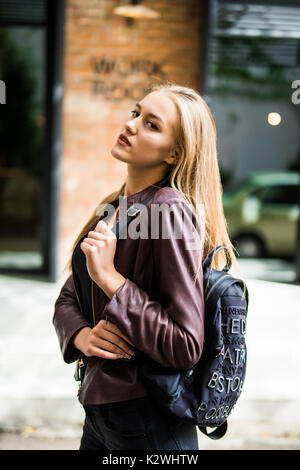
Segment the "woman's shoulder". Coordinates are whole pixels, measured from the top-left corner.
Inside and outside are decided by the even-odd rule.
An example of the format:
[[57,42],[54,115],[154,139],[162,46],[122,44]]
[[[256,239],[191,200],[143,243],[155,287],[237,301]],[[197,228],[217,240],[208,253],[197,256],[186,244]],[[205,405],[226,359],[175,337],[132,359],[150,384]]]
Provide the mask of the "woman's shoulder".
[[187,204],[187,202],[184,196],[180,191],[168,186],[164,187],[162,187],[157,190],[151,202],[151,204],[176,203],[182,202]]
[[184,196],[180,191],[168,186],[167,187],[163,187],[157,190],[153,198],[149,204],[149,210],[151,205],[157,206],[158,211],[162,211],[161,210],[167,214],[176,213],[178,217],[186,216],[189,220],[193,220],[193,223],[196,223],[198,216],[194,207]]

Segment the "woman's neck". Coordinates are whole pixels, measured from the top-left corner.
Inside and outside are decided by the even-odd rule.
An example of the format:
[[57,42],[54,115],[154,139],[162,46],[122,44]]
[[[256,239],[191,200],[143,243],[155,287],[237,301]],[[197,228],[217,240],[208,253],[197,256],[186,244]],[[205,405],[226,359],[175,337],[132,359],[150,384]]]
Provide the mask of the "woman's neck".
[[128,174],[127,177],[125,186],[124,191],[124,197],[127,197],[133,194],[135,194],[141,191],[151,185],[161,180],[165,177],[167,177],[166,171],[163,175],[160,171],[160,173],[153,174],[151,175],[147,175],[146,179],[143,174],[143,176],[135,176]]

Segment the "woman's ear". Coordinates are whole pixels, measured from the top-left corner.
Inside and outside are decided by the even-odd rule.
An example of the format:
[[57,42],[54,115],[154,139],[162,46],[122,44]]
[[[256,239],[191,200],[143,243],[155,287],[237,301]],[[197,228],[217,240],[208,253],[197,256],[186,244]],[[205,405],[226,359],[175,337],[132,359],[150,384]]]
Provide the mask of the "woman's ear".
[[175,165],[176,163],[176,156],[173,155],[168,157],[167,158],[165,161],[168,165]]
[[169,164],[170,165],[176,165],[176,164],[178,160],[178,155],[176,149],[175,151],[173,150],[169,156],[165,159],[165,162]]

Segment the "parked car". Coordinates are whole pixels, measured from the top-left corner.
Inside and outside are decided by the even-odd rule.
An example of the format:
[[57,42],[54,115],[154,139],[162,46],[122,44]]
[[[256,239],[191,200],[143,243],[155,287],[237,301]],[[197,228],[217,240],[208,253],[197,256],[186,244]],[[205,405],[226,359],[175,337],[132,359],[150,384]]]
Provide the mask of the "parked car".
[[300,215],[300,175],[296,172],[261,172],[252,174],[249,178],[230,190],[224,190],[223,197],[223,205],[229,233],[231,240],[241,257],[266,257],[270,256],[279,257],[291,257],[295,255],[299,219]]

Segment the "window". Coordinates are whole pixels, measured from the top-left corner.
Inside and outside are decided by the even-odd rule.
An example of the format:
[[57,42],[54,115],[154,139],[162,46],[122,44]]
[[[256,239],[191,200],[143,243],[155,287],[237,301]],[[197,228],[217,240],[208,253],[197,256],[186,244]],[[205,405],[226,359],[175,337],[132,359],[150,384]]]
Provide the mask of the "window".
[[265,203],[270,204],[299,205],[299,186],[295,185],[281,185],[279,186],[272,186],[268,188],[262,202]]
[[0,104],[0,272],[36,272],[46,274],[51,281],[56,281],[57,214],[58,210],[60,145],[61,141],[61,97],[57,91],[61,89],[62,79],[64,0],[0,0],[0,79],[5,83],[6,97],[5,104]]
[[42,248],[42,214],[44,198],[43,183],[45,129],[46,119],[45,88],[45,42],[46,38],[45,15],[45,2],[0,1],[0,77],[6,84],[6,104],[0,107],[0,267],[11,268],[25,267],[32,268],[41,268],[43,263]]
[[[212,26],[207,54],[208,60],[205,96],[211,108],[216,123],[218,139],[218,151],[221,174],[226,176],[227,187],[233,186],[238,181],[242,181],[252,173],[262,171],[279,171],[294,170],[299,167],[300,137],[299,129],[300,107],[292,104],[291,98],[294,91],[291,86],[293,81],[300,77],[300,2],[289,0],[216,0],[210,2],[210,19]],[[273,125],[273,121],[268,118],[273,112],[281,118],[278,125]]]

